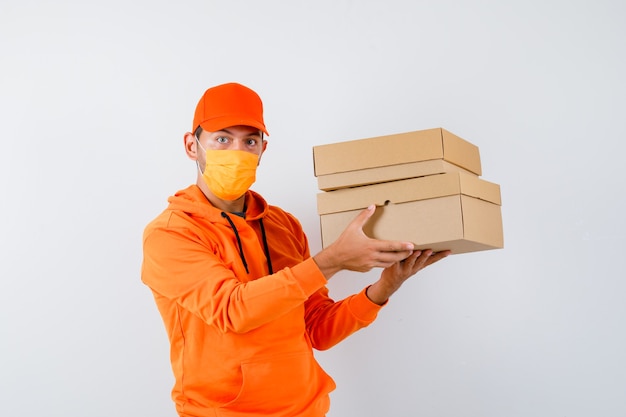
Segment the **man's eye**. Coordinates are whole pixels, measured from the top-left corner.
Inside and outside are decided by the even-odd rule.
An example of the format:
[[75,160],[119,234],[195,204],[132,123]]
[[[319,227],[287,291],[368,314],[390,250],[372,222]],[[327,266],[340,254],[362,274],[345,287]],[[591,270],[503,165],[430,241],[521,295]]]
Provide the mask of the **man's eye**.
[[257,140],[255,139],[249,139],[247,143],[248,143],[249,146],[255,146],[257,144]]
[[216,140],[218,143],[228,143],[228,138],[221,136],[223,137],[217,137]]

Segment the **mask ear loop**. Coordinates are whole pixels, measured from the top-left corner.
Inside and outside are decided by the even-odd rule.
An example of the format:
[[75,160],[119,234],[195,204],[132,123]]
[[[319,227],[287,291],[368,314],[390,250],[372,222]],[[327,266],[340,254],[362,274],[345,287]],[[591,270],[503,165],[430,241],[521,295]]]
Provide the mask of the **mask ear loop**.
[[[206,155],[206,151],[202,146],[199,141],[199,139],[194,133],[194,137],[196,140],[198,145]],[[198,159],[196,159],[196,163],[198,170],[202,176],[203,172],[200,168],[199,164]],[[206,167],[206,160],[205,162],[205,169]]]

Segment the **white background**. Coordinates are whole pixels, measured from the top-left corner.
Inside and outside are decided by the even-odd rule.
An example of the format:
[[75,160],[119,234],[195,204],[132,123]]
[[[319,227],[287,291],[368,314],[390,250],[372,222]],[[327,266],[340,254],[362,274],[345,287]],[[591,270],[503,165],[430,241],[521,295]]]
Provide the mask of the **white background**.
[[[438,1],[387,0],[245,1],[1,1],[0,6],[0,182],[2,219],[0,233],[0,416],[174,417],[167,339],[150,292],[140,281],[141,239],[144,226],[165,207],[167,196],[195,181],[195,165],[184,156],[182,136],[190,128],[195,104],[206,87],[235,80],[254,88],[264,100],[270,139],[254,189],[301,219],[314,253],[320,249],[311,148],[315,145],[442,126],[480,147],[484,179],[501,184],[506,249],[453,256],[427,270],[405,285],[370,327],[317,357],[339,386],[332,396],[330,417],[363,416],[495,417],[508,416],[626,416],[626,293],[624,255],[626,198],[623,148],[626,137],[626,3],[614,0]],[[375,271],[367,274],[340,274],[329,283],[337,298],[359,290],[377,277]]]

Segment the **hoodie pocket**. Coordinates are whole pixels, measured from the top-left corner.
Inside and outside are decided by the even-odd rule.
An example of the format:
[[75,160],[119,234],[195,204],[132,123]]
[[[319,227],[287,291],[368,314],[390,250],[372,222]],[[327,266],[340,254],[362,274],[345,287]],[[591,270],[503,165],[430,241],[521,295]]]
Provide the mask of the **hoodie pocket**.
[[[329,399],[328,395],[335,387],[334,381],[323,370],[314,358],[312,352],[286,354],[256,361],[245,362],[241,364],[243,380],[240,391],[235,399],[222,407],[223,412],[228,410],[237,412],[256,413],[260,415],[276,415],[304,413],[323,416],[329,409]],[[221,415],[230,416],[229,412],[225,412]]]

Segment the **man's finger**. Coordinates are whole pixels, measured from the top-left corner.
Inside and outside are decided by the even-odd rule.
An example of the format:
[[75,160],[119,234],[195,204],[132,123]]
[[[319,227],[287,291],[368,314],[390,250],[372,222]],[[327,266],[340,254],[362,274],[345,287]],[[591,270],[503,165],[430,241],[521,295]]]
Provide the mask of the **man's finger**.
[[379,251],[376,257],[376,261],[390,265],[394,263],[403,261],[411,256],[411,251],[404,249],[403,250],[383,251]]
[[430,265],[446,257],[451,254],[451,251],[447,250],[439,252],[433,253],[432,253],[427,260],[426,265]]
[[412,252],[406,255],[408,258],[414,250],[414,246],[412,242],[389,241],[383,240],[379,240],[377,243],[376,249],[381,252],[405,252],[407,251]]
[[361,229],[362,229],[372,215],[374,214],[376,206],[372,204],[360,212],[355,218],[352,222],[355,225]]

